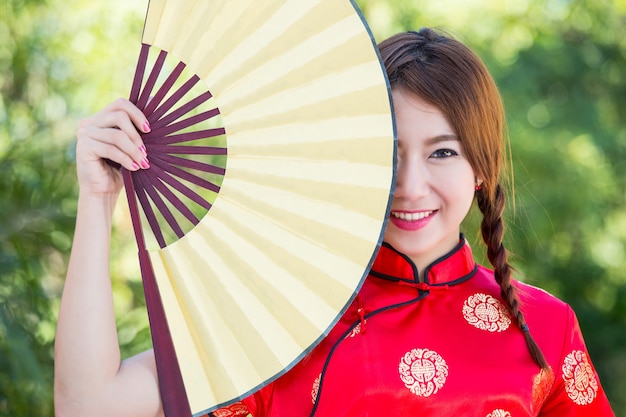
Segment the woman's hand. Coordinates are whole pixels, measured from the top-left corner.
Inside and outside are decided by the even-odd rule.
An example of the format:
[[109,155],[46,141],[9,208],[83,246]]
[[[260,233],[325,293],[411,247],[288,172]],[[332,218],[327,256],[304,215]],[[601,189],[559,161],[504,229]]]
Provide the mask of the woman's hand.
[[81,121],[77,133],[77,139],[76,154],[78,179],[81,192],[85,192],[97,194],[118,194],[122,185],[121,174],[119,170],[110,165],[105,159],[115,162],[129,170],[148,169],[149,165],[144,145],[138,130],[145,133],[150,131],[149,123],[143,113],[128,100],[119,98],[99,112]]

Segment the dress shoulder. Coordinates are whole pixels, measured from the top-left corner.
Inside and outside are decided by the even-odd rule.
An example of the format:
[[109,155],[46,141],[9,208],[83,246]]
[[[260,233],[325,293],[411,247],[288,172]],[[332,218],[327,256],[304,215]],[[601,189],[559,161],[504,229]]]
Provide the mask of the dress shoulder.
[[531,285],[516,281],[514,284],[518,291],[522,311],[527,322],[531,334],[543,353],[552,371],[550,389],[539,415],[543,417],[554,416],[614,416],[613,412],[592,363],[575,313],[569,304],[546,291]]

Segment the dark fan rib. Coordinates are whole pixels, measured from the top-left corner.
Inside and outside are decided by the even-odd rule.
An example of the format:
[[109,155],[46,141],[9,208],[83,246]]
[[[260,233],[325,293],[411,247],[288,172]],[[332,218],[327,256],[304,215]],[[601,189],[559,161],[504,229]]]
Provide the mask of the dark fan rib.
[[[212,128],[214,129],[209,129],[183,133],[169,136],[158,139],[158,142],[151,140],[154,144],[152,149],[157,149],[169,153],[178,153],[176,152],[170,152],[165,149],[171,149],[170,143],[178,143],[191,141],[200,139],[204,139],[226,134],[224,128]],[[224,148],[206,147],[209,148],[222,149],[222,151],[216,153],[212,152],[206,154],[226,154],[226,149]]]
[[215,174],[221,175],[225,175],[225,168],[190,159],[183,158],[173,155],[159,154],[157,158],[168,164],[175,165],[181,167],[192,169]]
[[154,186],[156,181],[159,179],[154,178],[150,178],[150,186],[145,188],[145,190],[152,201],[160,213],[169,225],[176,235],[180,238],[184,237],[184,232],[178,223],[176,219],[165,202],[163,200],[157,191]]
[[[184,98],[201,79],[196,75],[192,75],[187,80],[180,78],[187,66],[180,61],[161,85],[157,85],[165,68],[165,62],[168,55],[167,51],[161,50],[150,70],[146,70],[150,45],[142,44],[139,58],[131,92],[131,99],[147,116],[152,128],[151,132],[141,135],[150,155],[151,169],[132,174],[132,180],[138,201],[160,247],[164,248],[167,244],[162,229],[164,220],[180,239],[185,235],[178,221],[182,218],[175,216],[176,210],[194,225],[200,221],[187,204],[193,202],[209,211],[212,204],[191,187],[196,186],[217,193],[221,188],[212,182],[197,175],[193,171],[221,175],[225,175],[225,168],[213,165],[209,163],[180,157],[186,155],[227,155],[227,149],[222,147],[183,145],[184,143],[224,135],[226,130],[222,127],[185,132],[189,128],[195,129],[199,124],[221,114],[218,108],[213,108],[188,117],[188,115],[212,98],[212,94],[207,91],[185,102]],[[182,83],[176,90],[174,88],[180,79]],[[190,201],[185,201],[182,195]]]
[[[159,294],[153,267],[145,244],[137,201],[142,205],[143,212],[161,249],[167,246],[155,214],[146,193],[146,187],[154,193],[159,192],[147,184],[150,180],[145,171],[132,172],[122,169],[132,222],[139,251],[139,259],[151,331],[156,360],[161,397],[163,401],[163,408],[167,416],[192,416],[178,361],[176,355],[163,304]],[[141,109],[145,109],[148,102],[157,77],[153,76],[154,80],[149,79],[146,87],[142,90],[143,79],[145,75],[150,45],[142,43],[129,99]],[[149,117],[153,110],[163,99],[160,95],[172,87],[162,88],[157,92],[158,97],[145,113],[151,124],[159,118],[158,113],[153,120]],[[156,74],[160,72],[162,63],[157,63],[150,74]],[[160,180],[154,179],[155,187],[159,187]],[[162,115],[170,108],[164,109]],[[171,75],[168,80],[174,79]],[[159,57],[164,57],[163,52]],[[172,103],[181,99],[177,98]]]
[[177,177],[199,186],[217,193],[219,191],[220,187],[210,182],[181,169],[164,163],[156,158],[152,158],[151,169],[155,167],[160,168],[162,172],[159,176],[161,180],[169,184],[174,189],[178,191],[202,207],[208,210],[211,208],[211,204],[190,188],[173,177]]
[[191,210],[187,207],[183,201],[178,198],[160,179],[167,174],[160,168],[153,166],[153,169],[146,171],[150,178],[153,185],[171,204],[175,208],[194,225],[198,224],[199,220]]
[[148,149],[151,149],[153,153],[155,151],[169,154],[190,155],[226,155],[226,149],[220,147],[198,146],[183,146],[161,145],[154,145]]
[[137,101],[136,105],[138,108],[143,110],[150,98],[150,96],[157,81],[167,55],[166,51],[161,50],[149,75],[144,85],[138,101]]
[[184,115],[199,107],[206,102],[210,100],[213,96],[210,91],[207,91],[190,100],[186,103],[182,105],[175,110],[155,122],[155,128],[159,129],[160,128],[168,125],[173,122],[177,120]]
[[144,110],[144,114],[148,114],[152,113],[158,106],[162,101],[178,79],[187,65],[180,61],[155,94],[149,101],[146,106]]
[[149,115],[149,117],[151,124],[158,128],[164,125],[160,120],[163,116],[165,114],[188,93],[200,80],[200,79],[197,75],[193,75],[170,96],[162,105],[155,109],[153,113]]
[[142,43],[134,76],[129,99],[131,102],[136,103],[138,99],[140,93],[147,62],[149,51],[150,45]]
[[161,128],[154,129],[148,134],[143,137],[147,139],[155,138],[159,138],[170,134],[177,131],[180,131],[188,127],[198,124],[215,116],[221,113],[220,112],[219,109],[216,108],[203,112],[182,120],[178,122],[165,126]]
[[155,214],[145,192],[146,185],[142,179],[142,173],[135,173],[132,177],[136,195],[140,202],[147,220],[151,228],[160,247],[165,248],[166,244],[165,240]]

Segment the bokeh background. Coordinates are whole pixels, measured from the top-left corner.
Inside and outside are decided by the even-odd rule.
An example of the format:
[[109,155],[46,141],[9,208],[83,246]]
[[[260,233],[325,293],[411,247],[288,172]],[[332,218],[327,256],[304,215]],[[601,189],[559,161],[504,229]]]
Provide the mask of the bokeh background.
[[[618,417],[626,415],[626,0],[356,0],[378,41],[398,31],[426,26],[443,27],[476,50],[486,62],[500,86],[507,108],[513,167],[514,205],[508,210],[509,234],[507,241],[521,280],[543,287],[571,304],[577,312],[592,358]],[[139,45],[147,0],[0,0],[0,416],[52,416],[53,347],[58,306],[73,233],[77,194],[74,160],[76,122],[120,96],[128,95]],[[134,243],[122,201],[116,214],[112,266],[121,345],[126,357],[151,346]],[[466,231],[480,257],[475,214],[467,222]]]

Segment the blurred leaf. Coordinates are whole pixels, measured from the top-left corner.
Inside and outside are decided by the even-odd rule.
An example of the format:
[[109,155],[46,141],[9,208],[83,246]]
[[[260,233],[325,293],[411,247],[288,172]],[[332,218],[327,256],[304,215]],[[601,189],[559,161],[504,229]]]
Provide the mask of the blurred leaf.
[[[527,281],[547,289],[571,304],[576,310],[593,359],[617,414],[625,417],[626,364],[626,132],[626,3],[622,0],[520,0],[515,2],[447,0],[416,2],[401,0],[357,0],[378,41],[398,31],[428,26],[442,26],[478,51],[496,78],[507,106],[515,174],[515,210],[509,210],[508,244],[515,256],[515,264]],[[127,95],[139,46],[143,17],[147,1],[27,0],[0,1],[0,416],[52,416],[53,333],[73,228],[76,200],[76,187],[73,162],[74,134],[77,120],[94,112],[118,96]],[[116,215],[111,261],[122,354],[130,356],[151,346],[133,238],[122,202]],[[476,216],[469,217],[466,228],[470,240],[476,240]],[[475,243],[475,251],[482,260],[481,248]]]

